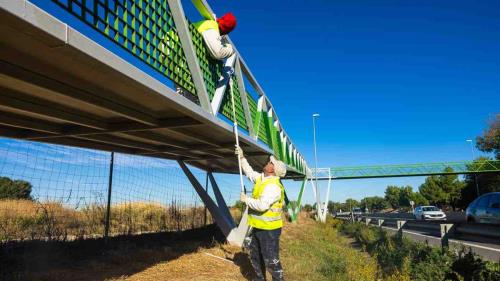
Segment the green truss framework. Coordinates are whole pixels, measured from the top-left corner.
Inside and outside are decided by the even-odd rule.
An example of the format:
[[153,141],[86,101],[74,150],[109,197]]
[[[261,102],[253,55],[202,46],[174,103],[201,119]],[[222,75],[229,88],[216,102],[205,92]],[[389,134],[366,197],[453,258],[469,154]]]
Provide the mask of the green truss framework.
[[[269,99],[253,76],[238,52],[224,63],[211,58],[206,48],[201,35],[186,17],[180,0],[49,0],[84,23],[96,30],[118,46],[124,49],[170,80],[177,86],[193,96],[198,102],[201,108],[215,115],[220,115],[234,122],[231,100],[228,92],[231,87],[235,96],[236,118],[239,128],[269,147],[279,159],[286,163],[290,169],[305,175],[308,169],[305,161],[284,130]],[[224,74],[224,69],[227,65],[236,69],[233,85],[228,87],[229,80]],[[245,89],[253,87],[258,96],[256,98]],[[208,4],[202,0],[196,2],[206,7],[208,11],[212,12]],[[249,85],[245,85],[245,81],[249,81]]]
[[[447,175],[470,174],[495,173],[500,173],[500,160],[481,159],[474,161],[463,161],[413,164],[385,165],[325,168],[313,169],[307,178],[296,179],[303,181],[300,194],[302,194],[306,181],[309,179],[316,202],[320,208],[317,208],[317,216],[320,221],[325,221],[327,212],[327,204],[333,180],[365,179],[372,178],[404,177],[421,176]],[[326,195],[323,203],[321,200],[316,180],[323,180],[328,181]],[[298,209],[295,213],[291,220],[295,220]]]
[[[500,172],[500,160],[486,160],[485,160],[448,162],[395,165],[357,166],[359,167],[340,167],[325,169],[319,169],[317,174],[318,180],[328,180],[330,177],[332,180],[351,179],[375,178],[398,177],[423,176],[454,174],[496,173]],[[314,168],[312,174],[316,176]]]

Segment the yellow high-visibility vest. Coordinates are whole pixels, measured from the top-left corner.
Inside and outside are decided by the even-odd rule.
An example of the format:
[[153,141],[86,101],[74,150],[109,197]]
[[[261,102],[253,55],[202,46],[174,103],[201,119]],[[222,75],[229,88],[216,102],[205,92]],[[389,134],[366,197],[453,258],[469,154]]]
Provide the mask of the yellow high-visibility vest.
[[272,230],[280,228],[283,226],[282,214],[282,210],[284,203],[284,188],[279,179],[279,177],[274,177],[264,180],[264,181],[259,177],[256,181],[252,194],[252,198],[259,199],[265,188],[270,184],[275,184],[280,187],[281,192],[280,199],[272,204],[269,209],[263,212],[256,211],[249,208],[248,217],[248,224],[253,227],[259,229],[268,230]]
[[218,31],[219,31],[219,27],[217,22],[214,20],[204,20],[202,21],[201,21],[194,23],[195,28],[199,31],[198,32],[202,33],[207,30],[210,29],[215,29]]

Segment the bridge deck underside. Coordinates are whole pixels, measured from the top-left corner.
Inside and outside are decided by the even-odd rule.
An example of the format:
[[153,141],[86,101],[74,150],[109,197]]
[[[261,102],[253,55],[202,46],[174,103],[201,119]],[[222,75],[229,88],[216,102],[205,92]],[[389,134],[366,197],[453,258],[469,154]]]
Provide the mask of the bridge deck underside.
[[[40,13],[33,16],[32,24],[0,8],[0,136],[36,141],[185,161],[191,165],[214,172],[238,173],[238,166],[234,152],[234,136],[230,125],[202,110],[197,104],[178,94],[165,85],[64,24]],[[271,153],[269,149],[246,135],[240,136],[240,141],[252,164],[258,166],[263,164],[267,155]],[[291,170],[290,176],[299,175]]]

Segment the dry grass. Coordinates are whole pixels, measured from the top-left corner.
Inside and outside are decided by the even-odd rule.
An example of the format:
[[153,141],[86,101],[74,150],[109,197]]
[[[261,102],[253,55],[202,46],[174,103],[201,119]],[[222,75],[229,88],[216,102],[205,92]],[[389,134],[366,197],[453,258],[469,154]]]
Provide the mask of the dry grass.
[[80,226],[79,222],[83,219],[82,214],[74,210],[65,208],[60,203],[52,202],[38,203],[26,200],[0,200],[0,240],[46,239],[51,239],[57,237],[65,237],[71,233],[78,234],[78,230]]
[[[58,202],[40,202],[25,200],[0,200],[0,241],[36,239],[41,240],[71,240],[89,237],[98,237],[103,235],[105,222],[106,210],[105,205],[93,204],[76,210],[69,208]],[[146,202],[131,202],[127,203],[114,204],[111,208],[110,233],[115,235],[122,234],[129,234],[149,232],[178,231],[197,228],[205,224],[205,216],[204,207],[181,208],[174,202],[168,206]],[[207,217],[207,223],[211,223],[211,218],[208,212]]]

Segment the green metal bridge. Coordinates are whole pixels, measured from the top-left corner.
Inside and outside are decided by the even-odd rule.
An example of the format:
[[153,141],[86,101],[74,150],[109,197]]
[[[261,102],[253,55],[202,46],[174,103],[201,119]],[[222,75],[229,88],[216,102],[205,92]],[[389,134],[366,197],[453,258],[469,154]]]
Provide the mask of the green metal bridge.
[[[480,160],[475,162],[469,161],[443,162],[433,163],[406,164],[394,165],[379,165],[367,166],[345,167],[338,167],[322,169],[318,169],[317,176],[318,180],[335,180],[356,179],[377,178],[400,177],[427,176],[437,175],[493,173],[500,173],[500,160]],[[312,177],[316,179],[316,173],[313,168]]]

